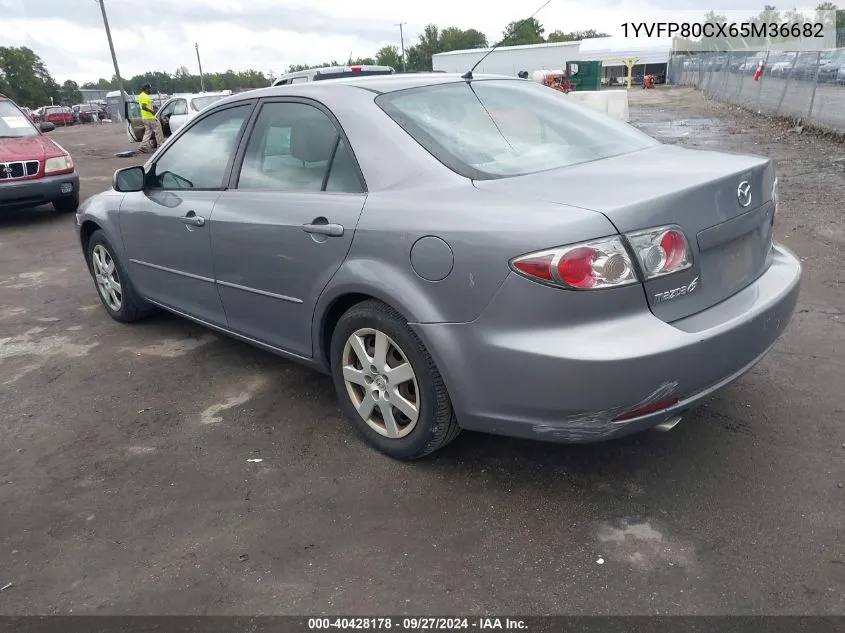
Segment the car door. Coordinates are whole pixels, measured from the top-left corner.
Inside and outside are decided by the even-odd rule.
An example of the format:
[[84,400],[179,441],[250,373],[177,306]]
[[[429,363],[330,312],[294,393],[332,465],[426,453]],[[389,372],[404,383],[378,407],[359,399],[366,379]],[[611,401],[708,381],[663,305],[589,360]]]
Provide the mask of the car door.
[[141,115],[140,104],[136,101],[131,101],[127,100],[125,104],[124,117],[126,121],[126,127],[127,135],[131,141],[138,142],[142,140],[145,130]]
[[240,334],[303,357],[312,356],[311,323],[317,298],[346,257],[366,198],[365,183],[343,131],[332,115],[316,103],[291,98],[266,101],[262,104],[236,162],[229,188],[216,202],[211,236],[217,284],[230,328]]
[[171,133],[174,134],[188,121],[188,107],[187,100],[183,98],[173,99],[173,108],[172,113],[169,118],[169,124]]
[[213,224],[212,209],[226,184],[239,141],[255,102],[248,100],[209,112],[197,120],[161,152],[147,168],[147,185],[144,191],[126,194],[120,208],[120,229],[129,263],[132,281],[142,295],[160,304],[211,324],[225,326],[226,320],[215,284],[209,232]]

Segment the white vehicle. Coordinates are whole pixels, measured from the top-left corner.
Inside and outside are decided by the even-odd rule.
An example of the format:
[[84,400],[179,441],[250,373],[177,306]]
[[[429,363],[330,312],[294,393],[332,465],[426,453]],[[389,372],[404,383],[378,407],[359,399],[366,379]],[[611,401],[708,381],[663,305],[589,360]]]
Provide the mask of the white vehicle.
[[296,83],[357,76],[388,75],[394,74],[395,70],[389,66],[338,66],[330,67],[316,68],[285,74],[275,80],[272,84],[274,86],[284,85]]
[[[163,103],[156,113],[156,117],[161,123],[165,138],[175,133],[188,121],[209,105],[232,94],[231,90],[224,91],[174,95]],[[144,129],[141,117],[139,104],[135,102],[127,103],[127,135],[132,142],[140,142],[143,137]]]

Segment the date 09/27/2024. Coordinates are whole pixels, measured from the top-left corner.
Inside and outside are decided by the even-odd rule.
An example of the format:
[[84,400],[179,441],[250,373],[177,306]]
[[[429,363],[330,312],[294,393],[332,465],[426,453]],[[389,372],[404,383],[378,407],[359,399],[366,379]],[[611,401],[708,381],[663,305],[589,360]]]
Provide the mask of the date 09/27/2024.
[[459,617],[404,617],[400,618],[380,617],[363,617],[335,618],[308,618],[308,631],[321,630],[345,629],[372,630],[429,631],[464,630],[527,630],[527,623],[523,619],[490,617],[475,617],[471,618]]

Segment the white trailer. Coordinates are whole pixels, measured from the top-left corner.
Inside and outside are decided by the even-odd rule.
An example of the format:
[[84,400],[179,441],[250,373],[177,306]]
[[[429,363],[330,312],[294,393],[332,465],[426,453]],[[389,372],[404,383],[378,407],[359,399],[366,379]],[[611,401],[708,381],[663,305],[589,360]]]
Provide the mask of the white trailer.
[[[484,73],[517,76],[519,72],[526,70],[529,74],[536,70],[565,67],[566,61],[575,61],[579,59],[579,42],[568,42],[564,43],[550,43],[534,45],[499,47],[488,56],[476,69],[475,73]],[[439,53],[432,56],[433,71],[456,72],[463,73],[471,69],[473,65],[489,52],[491,48],[476,49]]]

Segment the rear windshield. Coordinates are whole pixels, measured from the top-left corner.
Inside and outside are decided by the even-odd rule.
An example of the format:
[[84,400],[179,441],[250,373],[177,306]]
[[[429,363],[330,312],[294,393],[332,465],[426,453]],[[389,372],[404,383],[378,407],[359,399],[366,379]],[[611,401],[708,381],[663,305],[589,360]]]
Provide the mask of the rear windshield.
[[611,157],[646,149],[660,143],[625,122],[572,101],[566,94],[533,82],[522,80],[475,80],[471,84],[464,81],[385,93],[376,98],[376,103],[412,137],[446,166],[461,175],[475,179],[491,179],[529,174]]
[[0,101],[0,138],[7,138],[30,137],[38,135],[38,131],[22,111],[10,101]]
[[199,111],[217,101],[221,100],[225,95],[211,95],[209,96],[197,97],[192,100],[192,107],[195,111]]

